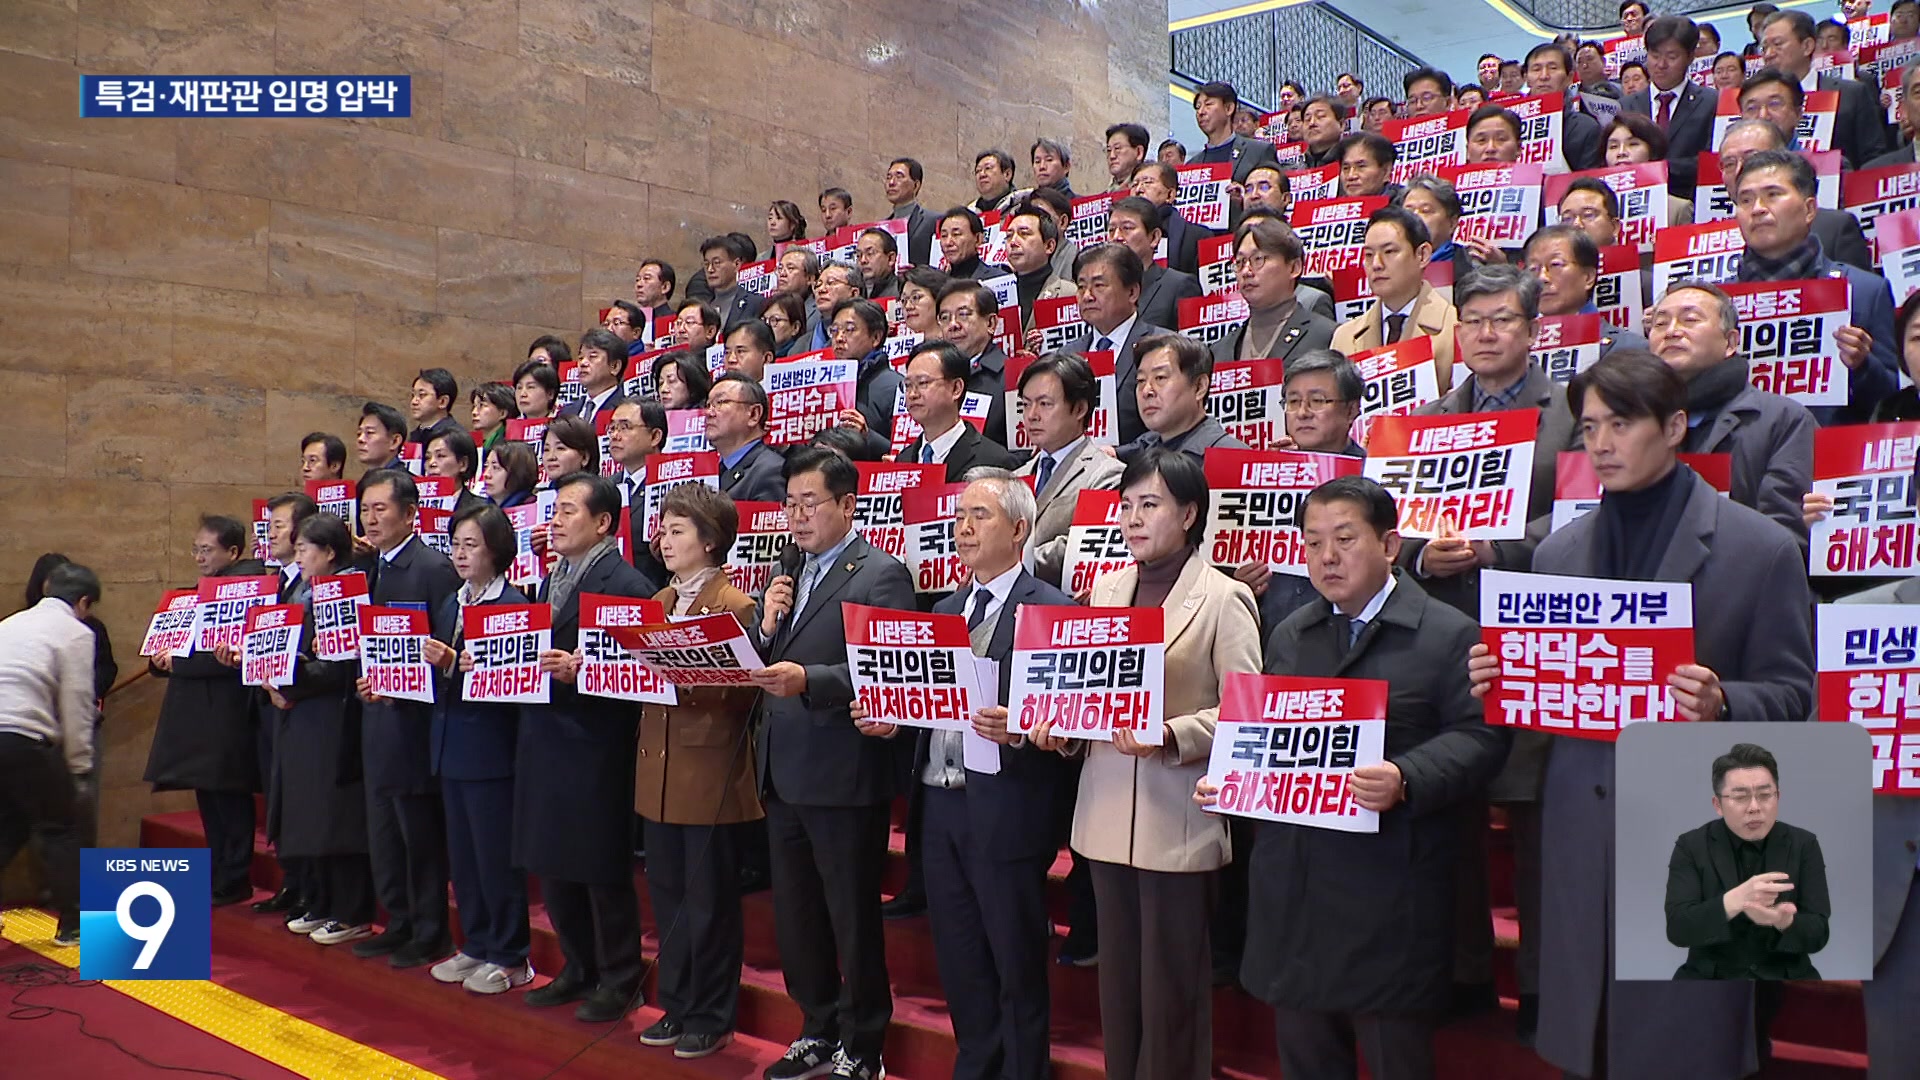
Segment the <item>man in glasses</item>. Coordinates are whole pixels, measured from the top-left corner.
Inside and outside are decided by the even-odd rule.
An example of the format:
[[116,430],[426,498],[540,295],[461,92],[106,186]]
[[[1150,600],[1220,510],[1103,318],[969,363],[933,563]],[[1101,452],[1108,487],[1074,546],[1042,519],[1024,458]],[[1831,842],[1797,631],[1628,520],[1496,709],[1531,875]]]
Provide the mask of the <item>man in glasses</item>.
[[1235,232],[1235,269],[1237,286],[1250,311],[1246,324],[1212,345],[1214,363],[1271,358],[1284,360],[1306,351],[1330,348],[1335,329],[1333,322],[1301,299],[1299,281],[1305,252],[1294,230],[1279,218],[1262,215],[1243,222]]
[[989,415],[983,433],[988,441],[1003,446],[1007,445],[1004,374],[1007,356],[994,339],[999,317],[998,299],[994,291],[974,279],[957,279],[942,288],[935,301],[940,334],[968,357],[970,367],[966,382],[966,392],[986,394],[991,400]]
[[765,388],[744,371],[729,371],[714,383],[705,403],[705,432],[708,442],[719,455],[721,464],[720,489],[736,501],[779,502],[785,497],[782,454],[765,443],[769,401]]

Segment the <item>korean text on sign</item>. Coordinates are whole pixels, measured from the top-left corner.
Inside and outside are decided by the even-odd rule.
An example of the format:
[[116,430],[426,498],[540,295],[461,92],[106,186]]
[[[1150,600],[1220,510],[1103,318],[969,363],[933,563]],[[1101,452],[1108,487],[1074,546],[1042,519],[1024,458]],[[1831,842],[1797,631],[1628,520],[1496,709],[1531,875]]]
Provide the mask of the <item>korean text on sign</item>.
[[616,639],[662,680],[681,687],[750,685],[752,672],[765,666],[736,616],[724,613],[669,624],[638,627],[617,626],[609,629]]
[[189,655],[192,648],[198,605],[198,588],[192,589],[170,590],[163,594],[151,619],[138,654],[145,657]]
[[1693,662],[1692,593],[1689,583],[1643,582],[1485,570],[1481,574],[1482,641],[1501,662],[1499,675],[1484,703],[1487,723],[1601,741],[1614,741],[1622,727],[1635,722],[1675,720],[1678,712],[1666,679],[1677,667]]
[[199,580],[193,652],[211,652],[221,644],[237,649],[241,646],[246,614],[251,607],[272,604],[277,600],[278,575],[261,575],[240,577],[207,577]]
[[284,687],[292,683],[301,635],[304,610],[301,605],[270,604],[251,608],[246,612],[241,649],[241,681],[243,685]]
[[971,730],[973,713],[991,702],[978,684],[978,669],[965,621],[960,615],[900,611],[842,602],[851,683],[870,720],[909,726],[960,731]]
[[907,537],[904,515],[903,493],[912,488],[943,482],[944,466],[936,464],[857,462],[855,466],[859,476],[854,522],[864,539],[885,553],[904,562],[907,556]]
[[836,424],[841,410],[853,407],[857,377],[856,361],[831,359],[829,351],[822,350],[796,358],[767,364],[763,379],[769,398],[768,444],[776,447],[803,443],[818,431]]
[[1029,735],[1044,721],[1055,736],[1110,741],[1115,731],[1126,730],[1141,744],[1161,746],[1164,736],[1164,624],[1162,608],[1091,608],[1024,605],[1017,610],[1009,711],[1010,731]]
[[1264,563],[1272,572],[1307,577],[1306,555],[1298,527],[1298,514],[1307,494],[1321,483],[1339,476],[1360,474],[1363,465],[1358,457],[1293,451],[1269,451],[1214,448],[1205,451],[1204,468],[1210,493],[1203,551],[1210,562],[1230,572],[1247,563]]
[[1827,427],[1816,430],[1812,491],[1832,497],[1835,508],[1810,528],[1809,571],[1816,576],[1907,575],[1920,566],[1920,538],[1917,534],[1913,484],[1916,448],[1920,443],[1920,422]]
[[582,694],[621,700],[671,705],[678,703],[676,689],[648,669],[612,635],[613,627],[635,627],[667,623],[663,603],[649,598],[632,598],[582,592],[579,599],[581,666],[576,677],[576,689]]
[[916,594],[936,596],[954,591],[966,577],[967,569],[958,556],[955,535],[957,501],[967,485],[963,483],[921,485],[902,494],[903,520],[908,539],[906,564],[913,577]]
[[1846,405],[1849,396],[1848,377],[1836,336],[1837,328],[1850,324],[1849,283],[1845,278],[1824,278],[1815,280],[1729,284],[1723,287],[1739,313],[1742,353],[1748,360],[1750,382],[1758,389],[1789,397],[1807,406]]
[[1062,574],[1062,588],[1071,595],[1077,596],[1089,590],[1096,578],[1132,565],[1134,560],[1119,523],[1119,495],[1117,491],[1087,488],[1078,492],[1069,528]]
[[1819,720],[1851,722],[1868,729],[1872,743],[1875,792],[1920,797],[1920,605],[1821,605],[1816,612],[1816,636]]
[[462,617],[466,653],[472,657],[472,667],[464,679],[464,699],[474,702],[546,704],[550,700],[551,676],[539,667],[539,654],[551,647],[551,604],[538,603],[510,605],[474,605],[463,608]]
[[1450,517],[1457,532],[1468,539],[1511,540],[1525,537],[1535,441],[1540,415],[1529,409],[1480,414],[1380,417],[1371,434],[1364,472],[1393,494],[1398,502],[1400,531],[1406,536],[1428,538],[1439,535],[1443,517]]
[[1380,680],[1320,679],[1228,672],[1223,680],[1220,712],[1207,773],[1219,787],[1218,800],[1210,811],[1315,828],[1351,832],[1378,833],[1378,813],[1359,806],[1349,786],[1354,769],[1382,762],[1389,684]]
[[431,632],[427,612],[402,608],[367,605],[359,608],[361,676],[368,681],[371,693],[380,697],[430,703],[434,702],[434,678],[425,658],[425,644]]

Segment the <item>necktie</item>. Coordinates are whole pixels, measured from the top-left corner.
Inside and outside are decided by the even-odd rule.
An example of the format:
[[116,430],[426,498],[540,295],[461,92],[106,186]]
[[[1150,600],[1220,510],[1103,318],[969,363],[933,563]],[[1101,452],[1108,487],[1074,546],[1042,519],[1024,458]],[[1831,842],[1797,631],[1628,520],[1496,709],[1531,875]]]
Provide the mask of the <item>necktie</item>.
[[638,482],[636,478],[630,475],[626,479],[627,503],[630,507],[634,505],[638,494]]
[[967,622],[967,627],[970,632],[977,630],[984,621],[992,602],[992,594],[984,588],[976,588],[970,598],[970,606],[971,610]]
[[824,564],[824,559],[810,558],[803,570],[796,594],[794,609],[789,619],[789,626],[805,608],[820,575],[820,569]]
[[934,462],[934,453],[932,445],[923,441],[921,449],[920,458],[921,463],[926,464]]
[[1341,657],[1346,656],[1351,650],[1365,624],[1362,620],[1341,616],[1335,613],[1334,620]]
[[1099,336],[1095,343],[1095,351],[1111,351],[1113,348],[1113,342],[1111,338],[1106,336]]
[[580,415],[583,420],[591,424],[595,411],[595,403],[591,397],[583,398],[581,414]]
[[1408,316],[1403,313],[1389,314],[1385,319],[1386,327],[1386,333],[1384,344],[1390,344],[1397,343],[1400,339]]
[[1036,474],[1036,491],[1044,491],[1056,467],[1056,462],[1052,454],[1043,452],[1040,457]]
[[1677,95],[1670,91],[1664,91],[1657,95],[1659,106],[1656,118],[1657,125],[1662,132],[1667,131],[1671,122],[1672,104]]

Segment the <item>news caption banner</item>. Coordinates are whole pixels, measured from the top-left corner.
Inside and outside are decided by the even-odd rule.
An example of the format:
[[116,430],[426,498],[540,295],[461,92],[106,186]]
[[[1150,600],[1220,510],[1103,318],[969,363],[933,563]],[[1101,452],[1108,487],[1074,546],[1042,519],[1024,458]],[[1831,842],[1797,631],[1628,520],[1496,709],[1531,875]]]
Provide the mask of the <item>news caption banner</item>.
[[1356,803],[1349,783],[1355,768],[1382,763],[1389,683],[1381,680],[1299,678],[1231,672],[1226,674],[1207,775],[1220,787],[1211,812],[1343,832],[1378,833],[1379,814]]
[[1872,743],[1874,792],[1920,798],[1920,605],[1818,605],[1816,613],[1817,693],[1818,716],[1821,721],[1851,722],[1867,729]]
[[1164,738],[1164,614],[1161,608],[1080,608],[1028,604],[1017,608],[1009,701],[1009,731],[1028,736],[1044,721],[1055,736],[1111,742],[1116,731],[1127,731],[1142,745],[1162,745]]
[[1689,583],[1647,582],[1489,570],[1481,571],[1482,642],[1500,662],[1499,674],[1484,702],[1488,724],[1606,742],[1617,740],[1620,729],[1632,723],[1676,720],[1676,704],[1666,680],[1676,668],[1693,662],[1692,589]]
[[87,980],[209,979],[211,974],[211,863],[208,849],[86,848],[80,854],[80,978]]
[[309,76],[259,75],[84,75],[78,77],[81,118],[169,117],[173,118],[230,117],[335,118],[411,116],[411,75],[331,75]]

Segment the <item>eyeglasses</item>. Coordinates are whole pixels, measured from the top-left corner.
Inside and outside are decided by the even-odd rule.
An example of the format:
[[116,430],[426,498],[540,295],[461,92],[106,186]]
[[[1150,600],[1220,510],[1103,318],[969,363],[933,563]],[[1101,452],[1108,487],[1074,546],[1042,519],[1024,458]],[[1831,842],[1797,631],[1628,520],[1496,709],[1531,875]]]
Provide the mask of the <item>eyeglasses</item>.
[[707,411],[716,411],[723,406],[732,405],[742,405],[747,404],[743,401],[738,399],[714,399],[709,397],[706,403]]
[[1779,792],[1774,788],[1762,788],[1757,790],[1735,789],[1721,795],[1720,798],[1737,806],[1759,805],[1764,806],[1773,804]]
[[1284,407],[1286,411],[1299,414],[1315,414],[1326,410],[1336,404],[1344,404],[1352,399],[1335,398],[1322,394],[1312,394],[1304,397],[1289,396],[1284,399]]
[[836,501],[830,498],[822,498],[810,495],[800,498],[788,497],[783,502],[784,508],[789,517],[809,517],[817,511],[821,506]]
[[1459,319],[1457,324],[1459,328],[1471,334],[1480,332],[1489,327],[1501,333],[1507,333],[1517,329],[1526,322],[1525,316],[1517,313],[1505,312],[1490,316],[1476,316]]
[[1663,331],[1678,326],[1685,329],[1693,329],[1706,324],[1709,320],[1707,313],[1697,310],[1690,309],[1681,311],[1677,315],[1663,312],[1648,316],[1647,325],[1651,331]]
[[624,434],[639,430],[641,425],[632,421],[615,419],[608,424],[608,434],[620,433]]
[[1237,272],[1256,272],[1265,266],[1272,258],[1264,252],[1254,252],[1235,256],[1232,263]]
[[939,314],[939,319],[944,323],[962,322],[972,320],[978,314],[970,308],[961,307],[961,308],[950,309]]
[[904,387],[908,394],[918,394],[922,393],[948,380],[931,377],[917,377],[904,380]]
[[1603,220],[1610,216],[1601,208],[1586,208],[1575,210],[1561,210],[1560,215],[1561,221],[1578,224],[1583,226]]
[[218,547],[205,545],[195,544],[190,548],[191,554],[195,557],[206,557],[214,555],[224,550]]
[[850,335],[861,331],[863,327],[857,324],[847,323],[840,323],[829,326],[829,335],[835,337]]

